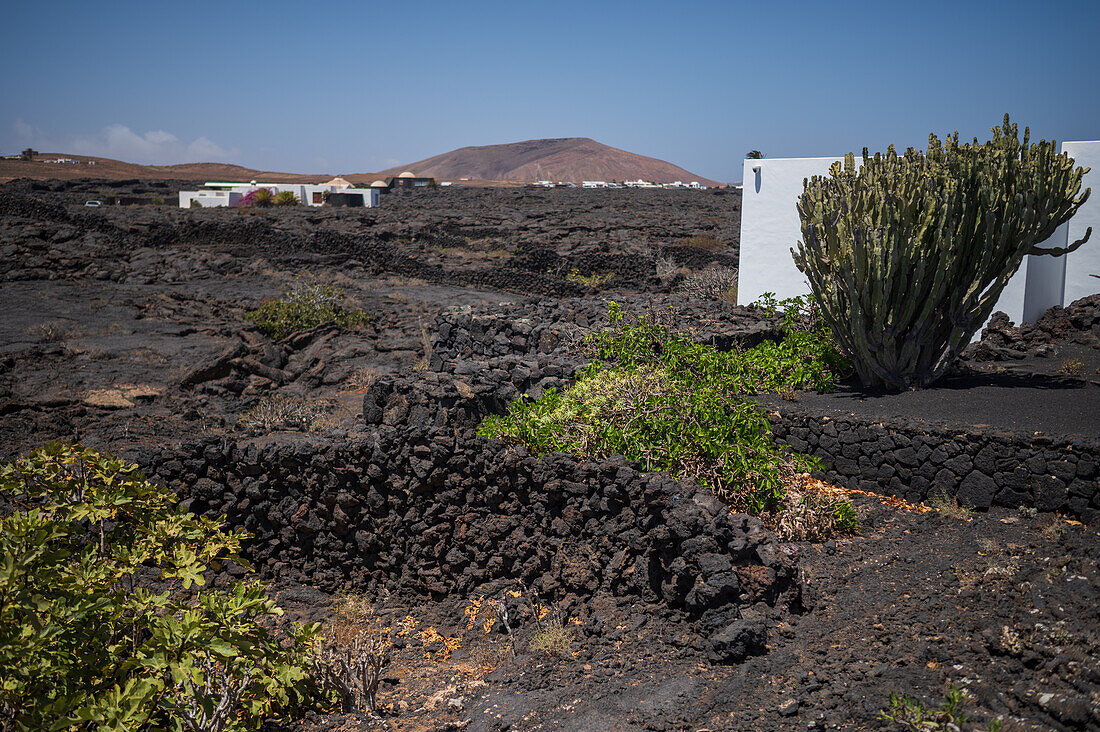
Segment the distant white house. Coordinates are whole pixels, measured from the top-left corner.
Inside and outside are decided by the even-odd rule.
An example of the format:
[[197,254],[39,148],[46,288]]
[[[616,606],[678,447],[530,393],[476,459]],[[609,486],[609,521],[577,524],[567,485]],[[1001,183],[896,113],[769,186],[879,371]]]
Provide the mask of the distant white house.
[[289,190],[304,204],[312,206],[323,206],[327,193],[342,193],[362,195],[364,207],[378,207],[380,200],[380,190],[376,188],[356,188],[343,178],[335,178],[323,184],[274,183],[262,183],[255,181],[248,183],[226,182],[206,182],[203,189],[191,191],[179,191],[179,208],[191,208],[194,202],[203,207],[236,206],[248,193],[261,188],[271,190],[273,194]]
[[582,187],[588,189],[605,188],[609,187],[607,181],[590,180],[583,180],[582,183]]
[[179,208],[190,208],[196,203],[203,208],[237,206],[245,194],[236,191],[222,190],[198,190],[194,191],[179,191]]

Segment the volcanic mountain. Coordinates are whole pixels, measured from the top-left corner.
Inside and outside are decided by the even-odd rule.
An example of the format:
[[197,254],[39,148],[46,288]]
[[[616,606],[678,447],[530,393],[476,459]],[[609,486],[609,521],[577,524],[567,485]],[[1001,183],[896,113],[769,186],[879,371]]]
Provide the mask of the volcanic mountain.
[[547,180],[580,183],[585,180],[621,181],[639,179],[660,183],[697,181],[709,185],[718,184],[670,163],[607,146],[589,138],[557,138],[532,140],[506,144],[466,147],[382,172],[391,176],[408,170],[419,176],[448,180],[465,178],[489,180]]

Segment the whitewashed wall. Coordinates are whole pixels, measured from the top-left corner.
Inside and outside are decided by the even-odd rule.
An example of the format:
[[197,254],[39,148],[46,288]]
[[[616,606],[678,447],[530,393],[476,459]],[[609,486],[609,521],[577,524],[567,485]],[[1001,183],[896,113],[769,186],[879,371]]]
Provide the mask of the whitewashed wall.
[[1042,245],[1063,247],[1082,238],[1089,227],[1094,230],[1090,238],[1081,248],[1063,257],[1054,258],[1048,256],[1028,257],[1031,269],[1027,281],[1023,318],[1031,323],[1052,305],[1067,305],[1078,299],[1100,291],[1100,280],[1089,275],[1100,274],[1100,141],[1066,141],[1061,144],[1060,150],[1070,155],[1078,166],[1090,168],[1083,178],[1083,188],[1091,188],[1090,198],[1068,223],[1059,228],[1053,237]]
[[[744,161],[738,295],[738,304],[750,304],[765,292],[774,292],[780,299],[809,293],[808,282],[795,266],[790,251],[802,237],[796,203],[803,190],[803,179],[816,175],[825,175],[832,164],[843,156],[816,158],[782,158]],[[1004,290],[995,310],[1005,311],[1014,322],[1034,321],[1048,308],[1100,291],[1100,281],[1089,274],[1100,274],[1100,142],[1064,142],[1061,149],[1074,157],[1078,165],[1093,168],[1085,177],[1084,186],[1093,188],[1094,193],[1073,219],[1053,236],[1049,244],[1065,247],[1067,241],[1077,241],[1089,225],[1094,228],[1093,238],[1076,252],[1065,257],[1027,256]]]
[[203,207],[223,207],[236,205],[242,197],[240,193],[203,190],[196,191],[179,191],[179,208],[191,208],[192,201],[196,201]]
[[790,250],[801,238],[800,220],[796,208],[796,202],[803,190],[803,179],[816,175],[826,175],[833,162],[842,158],[825,157],[817,158],[745,159],[743,171],[743,189],[737,300],[739,304],[751,304],[765,292],[774,292],[780,299],[809,293],[809,287],[805,278],[795,267]]

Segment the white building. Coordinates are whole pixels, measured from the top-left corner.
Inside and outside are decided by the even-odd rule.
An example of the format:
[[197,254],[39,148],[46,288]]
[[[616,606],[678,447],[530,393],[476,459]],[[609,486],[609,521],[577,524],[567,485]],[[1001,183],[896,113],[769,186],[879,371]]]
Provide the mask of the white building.
[[192,191],[179,191],[179,208],[189,208],[196,200],[201,207],[235,206],[249,193],[260,188],[266,188],[274,194],[285,191],[291,191],[301,203],[312,206],[323,206],[326,193],[362,194],[364,207],[378,207],[380,200],[380,190],[376,188],[356,188],[340,177],[323,184],[273,183],[261,183],[254,181],[247,183],[225,182],[206,182],[203,189]]
[[195,201],[202,207],[226,207],[238,205],[243,196],[241,192],[217,190],[198,190],[194,191],[179,191],[179,208],[191,208]]
[[605,181],[588,180],[584,180],[582,183],[582,187],[587,189],[606,188],[608,187],[608,183]]

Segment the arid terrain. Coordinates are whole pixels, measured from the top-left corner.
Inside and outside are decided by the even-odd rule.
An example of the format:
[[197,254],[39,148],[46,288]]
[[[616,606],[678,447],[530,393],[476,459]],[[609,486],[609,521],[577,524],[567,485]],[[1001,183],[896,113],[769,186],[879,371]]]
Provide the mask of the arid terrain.
[[[824,462],[858,512],[860,533],[820,542],[780,542],[757,519],[732,515],[702,490],[615,460],[589,465],[558,453],[541,459],[473,435],[480,417],[505,410],[509,398],[564,385],[584,361],[578,340],[605,323],[608,299],[635,313],[653,309],[702,342],[733,349],[776,337],[778,321],[757,309],[686,296],[679,287],[693,272],[737,265],[740,197],[736,191],[439,189],[389,193],[378,209],[179,209],[169,205],[83,207],[84,200],[124,195],[173,197],[179,181],[20,180],[0,185],[0,455],[15,456],[51,440],[74,440],[127,457],[176,490],[193,510],[224,514],[256,535],[248,550],[291,618],[323,620],[341,593],[366,597],[381,625],[398,630],[393,660],[383,676],[380,717],[319,711],[289,727],[303,730],[753,730],[902,729],[878,718],[893,694],[908,694],[932,709],[952,684],[969,692],[967,729],[1080,730],[1100,728],[1100,472],[1100,296],[1051,313],[1037,328],[1014,329],[999,321],[941,387],[893,397],[869,396],[847,382],[834,394],[760,399],[789,437],[848,461]],[[335,286],[369,321],[344,330],[330,323],[272,340],[245,317],[264,300],[315,283]],[[567,638],[552,656],[529,646],[536,624],[523,618],[523,597],[513,597],[513,633],[477,613],[486,599],[524,592],[562,616]],[[1022,475],[1021,484],[990,487],[985,502],[929,501],[935,484],[975,497],[1002,475]],[[855,424],[833,449],[792,420]],[[931,444],[942,436],[1004,439],[972,452]],[[858,447],[878,441],[900,454],[905,468],[885,467]],[[912,445],[874,432],[902,422]]]

